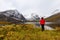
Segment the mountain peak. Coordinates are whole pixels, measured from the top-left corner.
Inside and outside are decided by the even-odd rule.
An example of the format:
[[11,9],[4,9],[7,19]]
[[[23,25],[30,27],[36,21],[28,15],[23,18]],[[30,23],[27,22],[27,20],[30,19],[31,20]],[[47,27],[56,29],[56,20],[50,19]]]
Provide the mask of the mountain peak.
[[[24,20],[25,21],[26,20],[24,16],[17,11],[19,10],[9,10],[1,12],[0,13],[1,16],[2,14],[1,18],[1,20],[3,16],[6,16],[2,19],[6,18],[7,20],[5,21],[9,20],[13,21],[15,20],[20,21]],[[11,19],[12,19],[13,20],[11,20]]]

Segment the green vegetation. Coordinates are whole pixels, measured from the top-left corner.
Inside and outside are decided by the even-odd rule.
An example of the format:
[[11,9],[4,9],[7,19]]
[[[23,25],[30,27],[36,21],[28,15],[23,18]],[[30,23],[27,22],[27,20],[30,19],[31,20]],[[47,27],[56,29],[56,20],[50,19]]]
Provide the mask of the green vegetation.
[[46,30],[42,32],[40,28],[34,28],[36,27],[32,24],[20,24],[16,25],[14,24],[10,24],[12,25],[8,25],[2,26],[0,28],[0,40],[60,40],[60,31],[56,30],[49,30],[51,31]]
[[4,21],[0,21],[0,24],[12,24],[10,22]]

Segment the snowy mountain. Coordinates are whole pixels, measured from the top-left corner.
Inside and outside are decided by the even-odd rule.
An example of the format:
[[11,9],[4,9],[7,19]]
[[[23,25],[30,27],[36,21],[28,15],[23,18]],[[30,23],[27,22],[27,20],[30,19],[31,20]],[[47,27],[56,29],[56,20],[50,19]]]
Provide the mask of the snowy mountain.
[[40,17],[36,14],[30,16],[32,17],[26,20],[30,21],[39,21],[40,19]]
[[0,13],[0,21],[7,21],[16,23],[20,23],[22,21],[26,21],[25,17],[16,10],[9,10],[1,12]]

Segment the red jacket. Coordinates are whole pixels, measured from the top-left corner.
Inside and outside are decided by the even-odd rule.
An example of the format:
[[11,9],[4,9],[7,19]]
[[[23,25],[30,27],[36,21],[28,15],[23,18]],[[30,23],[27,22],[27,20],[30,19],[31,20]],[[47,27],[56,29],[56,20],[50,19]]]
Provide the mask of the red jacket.
[[41,19],[40,22],[40,24],[45,24],[45,20],[43,19]]

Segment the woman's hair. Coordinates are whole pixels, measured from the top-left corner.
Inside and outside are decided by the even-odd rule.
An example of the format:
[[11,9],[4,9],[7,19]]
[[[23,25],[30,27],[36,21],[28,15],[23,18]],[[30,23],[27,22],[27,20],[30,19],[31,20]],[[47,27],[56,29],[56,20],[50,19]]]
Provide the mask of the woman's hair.
[[44,19],[42,16],[41,19]]

